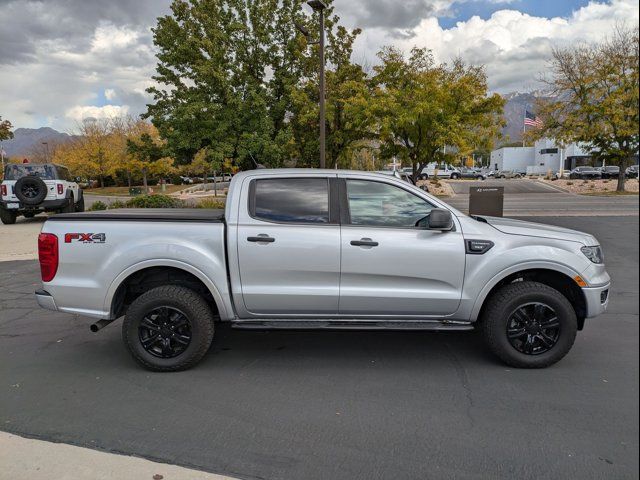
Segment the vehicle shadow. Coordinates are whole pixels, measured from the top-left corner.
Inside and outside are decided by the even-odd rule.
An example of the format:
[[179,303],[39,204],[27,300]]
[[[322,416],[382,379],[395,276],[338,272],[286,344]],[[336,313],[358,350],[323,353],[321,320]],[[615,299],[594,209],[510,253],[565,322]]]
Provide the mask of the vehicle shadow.
[[315,362],[340,363],[347,367],[350,362],[359,363],[364,361],[397,362],[404,364],[403,368],[412,365],[421,368],[426,365],[443,362],[460,361],[485,364],[501,364],[486,349],[479,335],[475,332],[378,331],[364,330],[355,331],[343,330],[268,330],[261,331],[233,329],[229,325],[221,324],[217,327],[215,338],[209,353],[202,361],[203,367],[228,361],[252,360],[270,363],[275,366],[281,362],[286,364]]

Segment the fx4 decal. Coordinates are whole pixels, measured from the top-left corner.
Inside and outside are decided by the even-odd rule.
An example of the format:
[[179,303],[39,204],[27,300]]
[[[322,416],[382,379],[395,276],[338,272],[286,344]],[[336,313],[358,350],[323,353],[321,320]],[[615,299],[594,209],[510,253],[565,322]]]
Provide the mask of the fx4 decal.
[[103,233],[99,233],[95,234],[91,233],[65,233],[65,243],[71,243],[75,241],[83,243],[105,243],[106,239],[106,235]]

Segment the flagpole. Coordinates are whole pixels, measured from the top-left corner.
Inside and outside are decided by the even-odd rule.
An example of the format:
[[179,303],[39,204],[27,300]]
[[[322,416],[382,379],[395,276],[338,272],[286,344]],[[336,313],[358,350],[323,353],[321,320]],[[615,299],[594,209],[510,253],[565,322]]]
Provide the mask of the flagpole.
[[523,115],[523,129],[522,144],[523,148],[525,147],[525,143],[526,125],[526,111],[527,106],[525,104]]

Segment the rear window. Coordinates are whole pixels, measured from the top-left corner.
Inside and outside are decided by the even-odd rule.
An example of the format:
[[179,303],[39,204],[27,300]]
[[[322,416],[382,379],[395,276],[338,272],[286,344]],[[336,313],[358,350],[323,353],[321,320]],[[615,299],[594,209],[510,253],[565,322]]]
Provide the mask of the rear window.
[[39,165],[17,164],[15,165],[7,165],[5,168],[5,174],[4,176],[5,180],[18,180],[23,177],[30,175],[37,176],[45,180],[51,180],[56,179],[56,173],[54,165]]
[[327,178],[284,178],[282,179],[265,179],[255,180],[253,196],[250,208],[253,217],[267,221],[287,223],[329,223],[329,184]]

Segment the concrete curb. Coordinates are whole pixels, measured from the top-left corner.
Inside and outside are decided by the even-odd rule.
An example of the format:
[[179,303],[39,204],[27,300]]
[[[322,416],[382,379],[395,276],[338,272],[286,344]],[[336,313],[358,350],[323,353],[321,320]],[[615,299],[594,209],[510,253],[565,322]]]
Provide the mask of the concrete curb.
[[159,463],[140,458],[98,451],[65,444],[25,438],[0,431],[0,478],[16,480],[124,480],[128,479],[145,480],[234,480],[229,477],[199,471],[167,464]]

